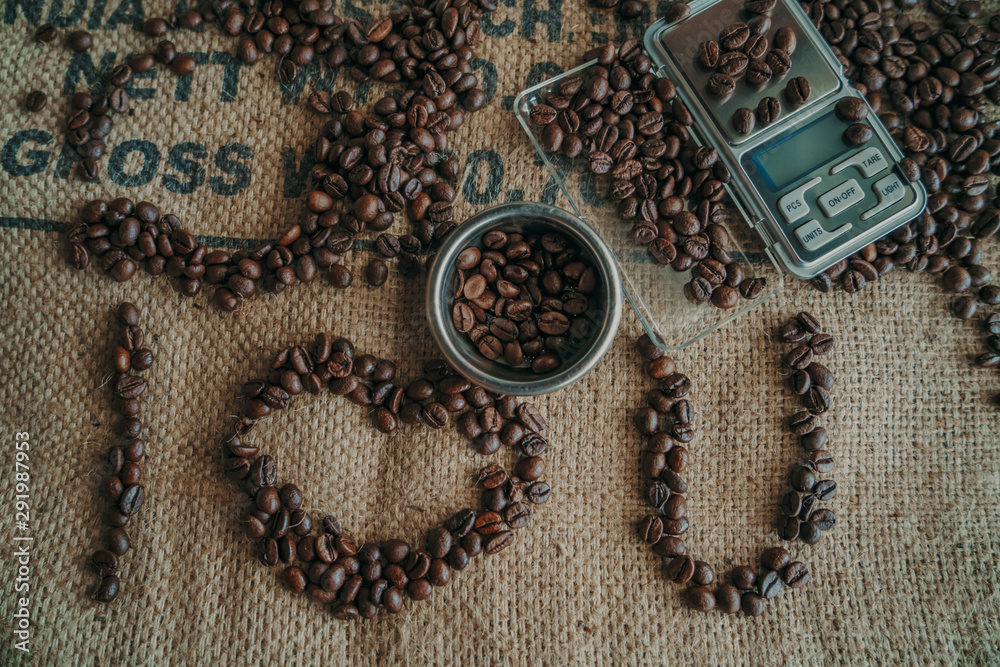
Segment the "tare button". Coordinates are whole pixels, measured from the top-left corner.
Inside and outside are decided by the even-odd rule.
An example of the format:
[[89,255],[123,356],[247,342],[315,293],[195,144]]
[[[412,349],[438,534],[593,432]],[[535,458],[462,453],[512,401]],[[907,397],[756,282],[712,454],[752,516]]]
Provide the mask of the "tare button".
[[810,206],[806,203],[805,196],[806,192],[821,182],[820,177],[815,177],[799,187],[780,198],[778,202],[778,208],[787,222],[794,222],[808,215],[810,211]]
[[826,216],[832,218],[842,213],[852,206],[862,201],[865,197],[865,193],[854,178],[820,196],[818,201]]
[[836,174],[850,167],[855,166],[861,171],[862,175],[866,178],[870,177],[884,170],[888,167],[888,162],[877,147],[870,147],[855,154],[831,169],[831,174]]

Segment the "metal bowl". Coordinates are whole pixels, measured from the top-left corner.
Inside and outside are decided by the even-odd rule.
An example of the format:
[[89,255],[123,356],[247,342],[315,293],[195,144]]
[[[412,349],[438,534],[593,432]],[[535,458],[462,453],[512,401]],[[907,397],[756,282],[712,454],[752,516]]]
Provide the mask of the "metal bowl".
[[[567,387],[580,379],[596,366],[609,349],[619,328],[622,311],[622,291],[620,274],[612,251],[591,227],[577,217],[557,207],[533,202],[516,202],[493,207],[470,218],[449,235],[432,261],[427,286],[425,303],[431,332],[445,358],[461,375],[491,391],[520,396],[543,394]],[[595,327],[588,339],[552,372],[540,375],[527,367],[513,367],[501,361],[491,361],[482,356],[469,339],[455,328],[452,315],[456,275],[455,260],[462,250],[473,245],[481,246],[484,234],[494,230],[509,232],[536,233],[559,232],[576,244],[600,276],[599,288],[592,295],[597,299]]]

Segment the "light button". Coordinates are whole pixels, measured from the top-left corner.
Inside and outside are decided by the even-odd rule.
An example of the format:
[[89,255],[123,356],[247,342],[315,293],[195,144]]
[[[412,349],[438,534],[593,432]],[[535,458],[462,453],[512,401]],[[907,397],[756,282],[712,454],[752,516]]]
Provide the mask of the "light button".
[[879,204],[862,215],[860,220],[868,220],[903,199],[905,192],[905,186],[897,175],[894,173],[881,179],[875,183],[874,189],[879,199]]
[[842,213],[849,208],[865,199],[865,193],[854,178],[844,183],[820,196],[818,201],[826,216],[832,218]]
[[831,174],[836,174],[850,167],[855,166],[859,169],[864,177],[867,178],[879,173],[888,167],[888,162],[877,147],[870,147],[855,154],[843,162],[837,165],[831,169]]
[[837,238],[851,229],[851,224],[846,224],[831,232],[826,231],[815,218],[795,229],[795,234],[804,248],[809,251],[815,251]]
[[811,210],[805,199],[805,194],[807,191],[821,182],[820,177],[815,177],[779,199],[778,203],[778,207],[786,221],[790,223],[798,220],[808,215]]

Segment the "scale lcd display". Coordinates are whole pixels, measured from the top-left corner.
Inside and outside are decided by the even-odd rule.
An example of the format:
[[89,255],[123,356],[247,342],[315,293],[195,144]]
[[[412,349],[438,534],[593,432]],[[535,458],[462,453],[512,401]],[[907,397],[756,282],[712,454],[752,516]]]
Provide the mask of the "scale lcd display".
[[834,113],[830,113],[794,132],[752,158],[758,172],[767,180],[772,190],[779,191],[789,184],[850,150],[841,139],[846,125]]

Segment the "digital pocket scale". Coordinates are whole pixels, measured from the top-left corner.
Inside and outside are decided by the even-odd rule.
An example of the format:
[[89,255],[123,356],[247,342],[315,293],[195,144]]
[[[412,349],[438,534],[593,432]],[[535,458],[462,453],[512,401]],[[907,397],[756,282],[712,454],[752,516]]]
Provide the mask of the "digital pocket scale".
[[[842,66],[796,1],[778,0],[770,14],[771,26],[766,36],[770,42],[779,28],[788,27],[795,31],[796,42],[790,70],[783,76],[774,75],[763,87],[750,86],[741,75],[732,94],[721,99],[707,92],[706,83],[713,72],[698,60],[699,45],[706,40],[718,40],[721,30],[735,22],[747,22],[753,15],[744,11],[740,0],[693,0],[689,17],[670,25],[661,19],[645,31],[644,48],[659,70],[658,74],[672,79],[707,143],[714,146],[733,175],[728,191],[770,253],[788,273],[807,280],[921,214],[928,198],[922,184],[909,182],[898,166],[903,154],[871,108],[864,122],[873,130],[873,137],[863,146],[850,145],[843,137],[851,122],[840,119],[834,108],[844,97],[855,97],[867,103],[842,74]],[[765,96],[779,99],[782,113],[769,126],[758,123],[750,133],[738,134],[730,120],[739,107],[754,109]],[[793,77],[805,77],[811,85],[811,97],[802,105],[793,109],[783,91]]]

